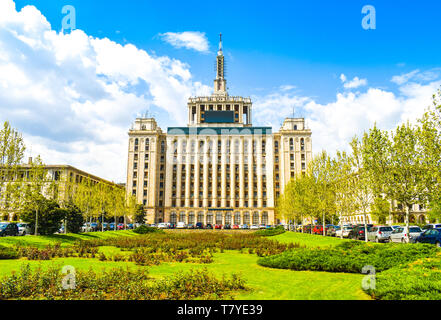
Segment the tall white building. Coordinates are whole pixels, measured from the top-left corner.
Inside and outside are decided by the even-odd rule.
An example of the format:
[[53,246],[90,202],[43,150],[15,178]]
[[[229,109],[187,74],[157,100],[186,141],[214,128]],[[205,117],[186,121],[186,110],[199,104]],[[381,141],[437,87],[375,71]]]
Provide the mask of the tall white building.
[[250,98],[228,95],[226,82],[222,41],[220,41],[217,57],[217,72],[212,95],[203,97],[191,97],[188,101],[188,125],[184,127],[169,127],[165,133],[158,126],[154,118],[138,118],[129,132],[129,142],[127,176],[127,192],[136,196],[138,202],[144,204],[148,223],[169,222],[175,223],[180,221],[192,224],[199,222],[206,224],[273,224],[277,222],[277,217],[275,212],[276,200],[292,176],[304,172],[312,157],[311,130],[307,129],[303,118],[286,118],[279,132],[273,133],[271,127],[252,126],[252,102]]

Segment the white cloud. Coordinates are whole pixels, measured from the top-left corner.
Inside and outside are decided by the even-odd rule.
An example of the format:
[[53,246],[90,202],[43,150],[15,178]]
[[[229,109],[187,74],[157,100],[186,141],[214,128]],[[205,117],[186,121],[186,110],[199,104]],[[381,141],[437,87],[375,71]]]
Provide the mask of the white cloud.
[[312,98],[280,91],[261,97],[254,97],[254,124],[272,126],[274,130],[278,130],[284,118],[292,116],[292,107],[295,106],[295,117],[306,117],[307,125],[312,131],[313,149],[315,153],[323,149],[333,153],[337,150],[348,150],[348,144],[353,136],[358,135],[372,127],[374,123],[384,130],[394,129],[397,125],[406,121],[415,122],[423,113],[431,103],[432,95],[441,85],[440,77],[438,80],[426,83],[410,82],[400,87],[397,93],[377,88],[368,88],[363,92],[347,92],[337,93],[335,100],[326,104],[320,104]]
[[426,82],[433,81],[437,79],[441,76],[441,68],[434,68],[429,70],[423,71],[421,71],[418,69],[412,71],[404,74],[398,75],[392,77],[391,82],[393,82],[399,85],[402,85],[410,81],[410,80],[418,82]]
[[346,76],[344,74],[340,74],[340,79],[343,84],[344,88],[349,89],[354,89],[362,86],[366,86],[367,84],[367,79],[361,79],[357,77],[355,77],[350,81],[348,81]]
[[69,34],[56,33],[45,18],[34,6],[26,6],[18,13],[12,0],[0,0],[0,121],[8,120],[23,133],[32,155],[41,154],[46,163],[71,164],[81,169],[110,180],[125,182],[127,147],[127,131],[135,116],[150,108],[160,111],[159,118],[167,119],[167,123],[186,124],[187,113],[185,106],[189,96],[202,92],[206,94],[209,88],[198,82],[194,82],[188,65],[174,58],[154,56],[130,44],[121,45],[106,38],[95,38],[78,29]]
[[160,35],[162,39],[173,46],[177,48],[181,48],[192,49],[201,52],[205,53],[209,51],[209,44],[205,34],[206,33],[190,31],[186,31],[184,32],[178,32],[176,33],[172,32],[168,32]]
[[418,73],[421,71],[417,70],[419,69],[412,71],[411,72],[399,75],[396,75],[392,77],[391,81],[399,85],[401,85],[407,82],[408,81]]

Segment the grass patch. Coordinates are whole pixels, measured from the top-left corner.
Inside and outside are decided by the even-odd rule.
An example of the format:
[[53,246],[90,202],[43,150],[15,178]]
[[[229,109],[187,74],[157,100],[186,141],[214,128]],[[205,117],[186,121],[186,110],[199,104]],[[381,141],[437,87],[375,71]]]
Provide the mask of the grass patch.
[[317,235],[313,235],[304,233],[292,232],[285,232],[285,233],[272,237],[272,239],[282,243],[298,243],[303,246],[310,247],[328,247],[337,245],[343,242],[351,241],[350,240],[333,237]]
[[219,277],[223,274],[238,273],[250,289],[249,291],[240,292],[234,293],[234,299],[254,300],[365,300],[370,298],[361,288],[362,274],[343,274],[322,272],[296,271],[276,269],[270,269],[259,266],[256,262],[258,258],[256,255],[242,254],[236,251],[226,251],[223,253],[214,253],[214,262],[210,264],[200,264],[164,263],[160,265],[148,268],[151,276],[162,278],[176,273],[180,271],[185,271],[196,268],[205,268]]
[[9,246],[19,245],[20,246],[31,246],[41,248],[45,247],[48,245],[54,245],[59,243],[63,246],[68,246],[73,245],[76,241],[83,240],[94,240],[115,238],[122,237],[128,237],[139,236],[130,230],[123,230],[121,231],[111,231],[101,232],[85,233],[75,234],[71,233],[65,234],[57,234],[45,236],[35,236],[31,235],[14,237],[4,237],[0,238],[0,245]]

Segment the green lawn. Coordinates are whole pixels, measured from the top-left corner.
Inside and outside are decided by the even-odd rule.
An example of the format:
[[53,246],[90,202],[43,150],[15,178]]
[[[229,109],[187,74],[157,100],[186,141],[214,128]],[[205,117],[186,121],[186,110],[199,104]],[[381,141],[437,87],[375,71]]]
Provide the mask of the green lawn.
[[370,299],[370,297],[362,291],[361,286],[363,275],[353,274],[300,271],[296,271],[264,268],[256,264],[258,256],[234,251],[227,251],[227,252],[215,254],[214,263],[203,265],[198,264],[168,263],[164,263],[158,266],[150,267],[149,270],[151,275],[161,277],[194,268],[206,268],[210,271],[219,276],[225,274],[240,273],[252,291],[242,292],[236,295],[234,299],[255,300],[306,300],[310,299],[315,300],[324,300],[328,299],[345,300],[352,300],[356,299],[361,300]]
[[49,244],[52,245],[59,243],[64,246],[72,245],[75,241],[80,240],[88,240],[109,238],[113,237],[130,236],[137,236],[137,234],[132,231],[128,230],[129,231],[114,231],[98,232],[75,234],[67,233],[69,234],[56,234],[48,236],[34,236],[30,235],[17,237],[4,237],[0,238],[0,245],[8,246],[17,245],[22,245],[38,247],[44,247]]
[[[250,290],[234,294],[236,299],[288,300],[327,299],[369,299],[370,297],[361,290],[361,282],[364,275],[358,274],[330,273],[324,272],[297,271],[265,268],[257,265],[257,255],[232,251],[227,251],[223,253],[215,253],[213,264],[175,263],[163,263],[157,266],[145,267],[138,266],[131,262],[98,261],[100,259],[70,258],[59,258],[47,261],[29,261],[25,259],[13,260],[0,260],[0,276],[7,275],[19,270],[22,264],[29,263],[33,269],[38,266],[45,268],[54,265],[60,267],[67,265],[73,266],[78,270],[87,270],[91,268],[96,271],[118,267],[129,268],[147,268],[152,277],[161,278],[185,270],[206,268],[217,276],[228,275],[235,273],[241,274]],[[0,244],[7,245],[19,244],[43,247],[48,244],[53,244],[60,242],[64,245],[70,245],[78,239],[91,239],[121,236],[135,236],[136,234],[130,231],[123,231],[113,232],[109,231],[102,233],[98,232],[94,233],[76,235],[72,234],[35,237],[33,236],[0,238]],[[310,247],[334,245],[341,242],[341,239],[289,232],[269,238],[282,242],[296,242]],[[99,251],[109,256],[116,254],[129,254],[129,252],[122,252],[117,247],[100,247]]]
[[271,239],[276,240],[282,243],[299,243],[308,247],[323,247],[336,245],[344,241],[350,241],[350,240],[333,237],[317,235],[313,235],[304,233],[290,232],[285,232],[285,233],[278,235],[270,237],[268,238]]

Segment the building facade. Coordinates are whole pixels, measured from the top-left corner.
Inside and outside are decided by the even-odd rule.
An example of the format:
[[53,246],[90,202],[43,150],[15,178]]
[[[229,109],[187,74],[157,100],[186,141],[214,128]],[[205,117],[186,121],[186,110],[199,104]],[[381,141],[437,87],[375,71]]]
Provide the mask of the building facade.
[[139,203],[144,205],[147,216],[147,223],[176,222],[212,224],[275,224],[278,220],[275,210],[277,198],[292,177],[305,171],[312,158],[311,130],[306,128],[304,118],[286,118],[279,132],[273,133],[272,127],[252,126],[252,102],[250,98],[229,95],[227,91],[222,45],[220,41],[217,57],[217,66],[213,92],[211,96],[189,98],[187,106],[188,112],[188,125],[184,127],[168,127],[166,133],[159,127],[154,118],[137,118],[129,132],[127,179],[126,187],[128,195],[134,195]]
[[[125,185],[117,184],[81,170],[69,165],[44,165],[42,169],[44,172],[45,179],[42,185],[42,194],[47,197],[56,199],[60,201],[67,200],[70,192],[75,192],[75,186],[86,180],[92,184],[103,183],[116,188],[124,189]],[[0,190],[0,207],[1,215],[0,219],[4,221],[17,221],[18,219],[17,213],[13,210],[6,210],[4,203],[5,198],[1,195],[3,190]],[[32,158],[29,158],[28,164],[23,164],[18,167],[17,172],[21,180],[29,174],[32,170]],[[5,189],[8,182],[7,182],[0,188]],[[56,184],[56,188],[55,190],[50,187]],[[26,183],[24,178],[23,183]]]

